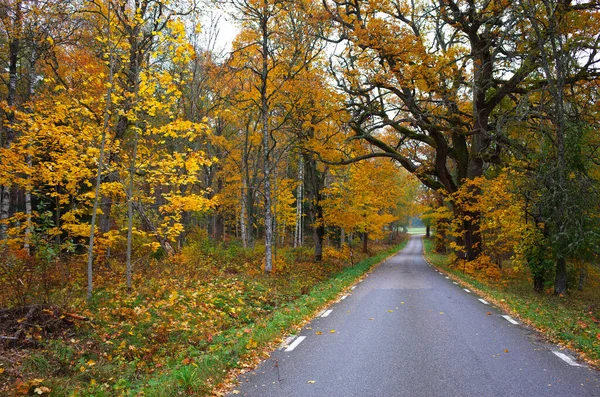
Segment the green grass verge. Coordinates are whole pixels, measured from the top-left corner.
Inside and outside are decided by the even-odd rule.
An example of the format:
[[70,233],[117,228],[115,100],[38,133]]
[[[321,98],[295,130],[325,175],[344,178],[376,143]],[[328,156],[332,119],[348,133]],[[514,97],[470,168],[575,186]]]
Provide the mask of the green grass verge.
[[258,322],[239,329],[231,329],[215,338],[206,351],[200,352],[191,347],[187,356],[193,358],[193,364],[184,365],[177,362],[160,376],[129,390],[128,395],[169,396],[192,392],[198,395],[210,393],[214,387],[224,380],[229,370],[240,367],[252,352],[260,351],[266,348],[275,340],[293,331],[307,319],[314,315],[321,307],[335,299],[343,291],[374,266],[389,256],[404,248],[408,239],[401,244],[358,263],[354,266],[346,268],[333,277],[314,286],[309,293],[280,307],[262,322]]
[[450,266],[449,256],[440,254],[434,252],[434,244],[432,240],[424,239],[424,255],[429,262],[436,267],[452,275],[466,286],[476,291],[496,305],[517,317],[527,324],[539,330],[552,342],[561,344],[577,351],[592,365],[598,367],[600,363],[600,313],[598,313],[598,303],[587,294],[574,292],[565,297],[560,297],[549,294],[539,294],[534,292],[529,280],[512,280],[509,284],[499,285],[475,279],[461,272],[460,268],[455,268]]

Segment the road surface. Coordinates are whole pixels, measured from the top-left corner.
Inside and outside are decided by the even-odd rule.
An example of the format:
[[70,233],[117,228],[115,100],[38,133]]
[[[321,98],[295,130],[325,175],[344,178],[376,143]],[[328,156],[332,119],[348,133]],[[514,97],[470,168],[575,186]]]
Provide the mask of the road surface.
[[409,397],[454,396],[528,396],[600,396],[600,376],[596,371],[572,359],[572,354],[545,342],[537,333],[521,325],[471,292],[465,290],[429,266],[422,257],[422,242],[420,236],[413,236],[405,249],[382,264],[352,290],[348,296],[327,308],[282,348],[276,351],[254,371],[241,376],[232,395],[263,397],[405,396]]

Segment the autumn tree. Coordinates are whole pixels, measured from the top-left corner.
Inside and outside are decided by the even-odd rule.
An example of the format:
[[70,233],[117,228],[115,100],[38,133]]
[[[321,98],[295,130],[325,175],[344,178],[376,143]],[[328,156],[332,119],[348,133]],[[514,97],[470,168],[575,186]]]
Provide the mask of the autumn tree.
[[[520,95],[548,82],[539,73],[541,65],[537,42],[518,3],[500,0],[483,2],[444,0],[437,2],[391,2],[359,1],[353,2],[323,1],[324,6],[338,27],[338,36],[330,38],[347,44],[335,66],[338,84],[347,93],[352,119],[349,123],[356,137],[370,144],[374,152],[363,157],[391,157],[416,176],[428,187],[451,194],[459,189],[465,181],[482,176],[488,167],[499,163],[502,150],[516,145],[507,135],[507,117],[517,113]],[[479,215],[454,207],[454,215],[463,221],[458,243],[463,246],[466,259],[473,260],[481,253],[481,237],[478,229]],[[568,71],[568,79],[575,82],[586,78],[594,65],[589,64],[583,68]],[[382,138],[378,132],[384,129],[395,132],[395,139]],[[580,5],[566,5],[577,12]],[[547,27],[543,27],[542,37],[547,38]]]

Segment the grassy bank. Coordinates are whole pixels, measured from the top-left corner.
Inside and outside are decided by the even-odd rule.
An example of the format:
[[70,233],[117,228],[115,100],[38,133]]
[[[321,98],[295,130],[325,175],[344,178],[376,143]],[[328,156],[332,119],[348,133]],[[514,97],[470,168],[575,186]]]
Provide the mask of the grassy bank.
[[60,337],[51,339],[40,338],[35,348],[4,350],[0,362],[0,383],[4,387],[0,393],[28,395],[41,394],[91,396],[138,395],[153,396],[206,395],[225,381],[230,370],[250,366],[281,337],[290,333],[359,278],[374,265],[404,246],[405,242],[399,246],[377,247],[371,258],[353,253],[354,265],[349,264],[349,251],[326,250],[324,263],[310,263],[308,250],[281,250],[275,264],[275,273],[265,276],[261,270],[261,253],[232,248],[212,249],[193,247],[167,266],[163,263],[150,264],[136,274],[136,293],[128,293],[120,278],[109,274],[122,274],[117,270],[103,276],[91,306],[77,300],[67,309],[91,320],[80,321]]
[[424,252],[428,261],[441,270],[448,273],[463,284],[476,291],[487,299],[527,324],[541,331],[551,342],[558,343],[578,352],[591,364],[597,367],[600,365],[600,292],[598,288],[599,278],[596,273],[590,273],[586,288],[581,291],[572,291],[566,296],[556,296],[549,292],[542,294],[534,293],[531,280],[527,272],[514,272],[510,269],[501,270],[501,276],[493,280],[482,278],[482,279],[463,273],[460,265],[454,266],[450,263],[449,256],[435,253],[432,240],[424,239]]

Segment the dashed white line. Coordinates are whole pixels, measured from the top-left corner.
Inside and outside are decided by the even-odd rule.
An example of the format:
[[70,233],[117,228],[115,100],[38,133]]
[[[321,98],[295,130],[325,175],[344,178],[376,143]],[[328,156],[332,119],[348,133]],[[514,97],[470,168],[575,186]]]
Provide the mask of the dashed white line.
[[577,363],[573,358],[566,354],[558,351],[552,350],[552,354],[553,353],[564,361],[571,366],[580,367],[582,367],[582,365]]
[[490,305],[488,304],[490,303],[485,300],[480,298],[481,299],[478,299],[480,302],[486,305]]
[[287,337],[284,342],[280,345],[280,349],[283,349],[284,347],[288,347],[296,337],[295,335],[290,335],[292,336]]
[[449,279],[449,277],[447,276],[444,278]]
[[294,350],[306,337],[307,336],[299,336],[292,344],[285,349],[286,352],[289,352]]
[[465,292],[470,293],[472,292],[468,289],[464,289]]
[[321,317],[326,311],[328,309],[325,309],[323,310],[317,314],[317,317]]
[[458,283],[457,282],[453,282],[453,284],[458,285]]
[[345,295],[341,297],[340,300],[340,301],[346,299],[348,296],[349,295]]
[[327,317],[331,314],[333,310],[328,310],[324,312],[321,316],[323,318]]
[[357,287],[355,286],[353,286],[352,285],[351,290],[353,290]]
[[502,317],[504,318],[512,324],[514,325],[518,325],[519,323],[518,321],[514,320],[511,316],[507,315],[503,315]]

